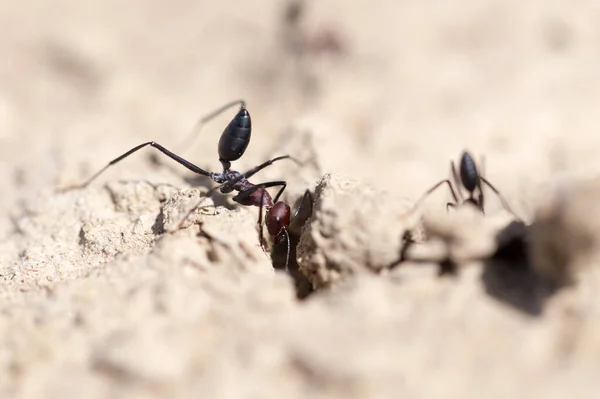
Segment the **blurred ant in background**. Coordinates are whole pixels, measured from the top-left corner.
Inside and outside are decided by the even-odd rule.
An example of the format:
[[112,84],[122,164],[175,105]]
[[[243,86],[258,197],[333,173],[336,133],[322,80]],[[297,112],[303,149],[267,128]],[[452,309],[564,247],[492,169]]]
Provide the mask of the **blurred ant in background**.
[[[445,179],[439,182],[429,189],[423,195],[415,204],[415,208],[434,191],[443,184],[447,184],[453,198],[454,202],[448,202],[446,206],[447,210],[452,207],[453,208],[466,203],[470,203],[478,208],[482,214],[485,214],[484,205],[484,193],[482,183],[486,185],[497,195],[503,206],[508,212],[516,216],[500,192],[484,177],[480,173],[472,157],[469,152],[465,151],[461,154],[460,165],[460,174],[458,174],[453,160],[451,163],[452,181],[449,179]],[[461,186],[468,192],[468,197],[465,199],[462,194]]]
[[282,23],[284,31],[283,37],[285,46],[291,53],[299,57],[311,54],[316,54],[343,55],[346,51],[346,46],[335,31],[330,28],[325,28],[312,35],[306,32],[302,26],[302,22],[305,18],[307,9],[305,0],[290,0],[285,6],[283,13]]

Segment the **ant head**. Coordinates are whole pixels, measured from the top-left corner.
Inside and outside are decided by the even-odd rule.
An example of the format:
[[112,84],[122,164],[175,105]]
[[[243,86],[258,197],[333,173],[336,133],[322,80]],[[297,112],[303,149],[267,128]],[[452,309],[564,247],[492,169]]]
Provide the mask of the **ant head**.
[[240,110],[224,130],[219,141],[218,146],[219,159],[227,171],[230,162],[239,159],[244,153],[250,141],[251,135],[251,120],[250,115],[245,106],[243,103]]
[[273,207],[269,209],[265,216],[265,222],[268,231],[271,236],[276,239],[290,224],[291,211],[289,206],[285,203],[280,201],[276,203]]
[[479,184],[479,174],[475,163],[472,157],[469,153],[465,151],[461,156],[460,167],[460,178],[464,187],[471,193],[472,193]]

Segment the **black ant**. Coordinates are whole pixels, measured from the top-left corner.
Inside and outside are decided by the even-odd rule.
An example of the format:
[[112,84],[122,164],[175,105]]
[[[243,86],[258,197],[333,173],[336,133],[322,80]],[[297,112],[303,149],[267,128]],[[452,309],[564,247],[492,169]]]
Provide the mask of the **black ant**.
[[[289,159],[299,164],[300,162],[288,155],[273,158],[243,173],[231,169],[231,162],[239,159],[243,155],[249,144],[251,136],[251,119],[244,100],[238,100],[229,103],[201,119],[197,127],[201,125],[234,105],[240,104],[240,110],[226,127],[221,135],[218,145],[219,160],[223,167],[223,172],[209,172],[180,157],[154,141],[145,142],[133,148],[111,161],[103,168],[82,184],[68,187],[66,190],[82,188],[86,187],[108,168],[144,147],[149,146],[153,147],[193,172],[208,177],[219,185],[208,191],[206,198],[218,189],[223,195],[237,190],[237,195],[232,198],[235,202],[245,206],[259,206],[259,212],[258,223],[260,244],[264,251],[262,214],[265,209],[265,222],[269,234],[276,244],[283,243],[284,237],[287,242],[287,254],[284,268],[288,271],[289,259],[291,250],[288,228],[292,222],[304,222],[308,218],[306,214],[308,209],[312,214],[312,197],[307,189],[300,204],[292,218],[290,206],[279,199],[287,185],[286,181],[275,181],[253,184],[247,180],[261,170],[280,160]],[[205,198],[192,208],[178,224],[177,230],[181,229],[185,221],[201,206]],[[266,189],[271,187],[281,187],[273,199]]]
[[[449,179],[442,180],[426,191],[424,195],[416,202],[415,207],[419,204],[429,195],[439,187],[445,183],[449,186],[454,202],[448,202],[446,206],[447,210],[451,207],[456,207],[465,203],[469,203],[475,205],[484,215],[484,195],[482,187],[482,183],[486,185],[497,195],[505,209],[512,214],[516,216],[506,201],[498,190],[485,178],[480,174],[473,158],[466,150],[461,154],[460,165],[460,175],[458,174],[453,161],[451,161],[452,181]],[[467,190],[468,194],[468,198],[464,199],[461,192],[461,186]],[[478,195],[474,195],[477,189]]]

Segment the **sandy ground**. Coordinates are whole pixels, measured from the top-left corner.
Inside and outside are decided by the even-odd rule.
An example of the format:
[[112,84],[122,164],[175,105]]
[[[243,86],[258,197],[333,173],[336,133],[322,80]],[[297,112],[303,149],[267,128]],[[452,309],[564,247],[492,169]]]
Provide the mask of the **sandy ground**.
[[[599,134],[600,9],[593,1],[501,0],[446,2],[400,1],[306,1],[295,21],[287,1],[118,1],[30,0],[0,2],[0,54],[0,207],[0,398],[33,398],[399,398],[591,397],[600,387],[600,309],[598,305],[600,242]],[[235,205],[230,196],[212,196],[216,207],[202,208],[180,232],[167,233],[212,184],[147,149],[114,166],[85,189],[59,192],[59,188],[85,180],[113,158],[143,141],[155,140],[209,170],[220,170],[216,149],[220,133],[236,112],[234,108],[207,124],[194,147],[177,148],[200,116],[238,97],[246,99],[253,121],[252,144],[233,168],[242,171],[276,155],[290,154],[306,162],[301,166],[284,161],[260,172],[251,181],[288,180],[283,199],[293,205],[307,188],[314,194],[314,212],[293,243],[296,272],[314,292],[300,301],[292,277],[274,269],[271,257],[260,249],[256,229],[257,209]],[[472,152],[488,179],[501,191],[517,216],[507,213],[491,190],[485,189],[485,217],[468,206],[447,213],[444,207],[450,196],[444,187],[414,208],[415,201],[434,183],[449,176],[451,163],[466,149]]]

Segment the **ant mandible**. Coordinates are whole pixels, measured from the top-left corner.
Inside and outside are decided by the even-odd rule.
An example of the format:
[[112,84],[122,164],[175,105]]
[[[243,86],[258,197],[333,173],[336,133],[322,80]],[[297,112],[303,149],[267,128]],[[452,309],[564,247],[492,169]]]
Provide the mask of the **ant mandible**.
[[[145,142],[133,148],[111,161],[103,168],[82,184],[68,187],[66,190],[85,188],[108,168],[141,149],[148,146],[153,147],[194,173],[208,177],[219,185],[209,190],[205,197],[192,208],[178,224],[177,230],[181,229],[184,223],[204,202],[214,191],[218,190],[225,195],[237,190],[237,195],[232,198],[235,202],[245,206],[259,206],[258,226],[260,246],[264,249],[263,227],[262,216],[264,208],[266,229],[274,242],[279,243],[285,238],[287,242],[287,251],[285,269],[288,270],[290,252],[291,252],[288,228],[293,221],[306,221],[308,212],[312,213],[312,196],[307,189],[301,202],[293,217],[289,205],[279,200],[287,185],[287,181],[273,181],[256,184],[251,183],[248,179],[258,172],[278,161],[285,159],[289,159],[299,164],[300,162],[288,155],[273,158],[243,173],[231,169],[231,162],[240,159],[250,143],[251,133],[251,118],[244,100],[237,100],[223,106],[200,120],[196,128],[233,106],[239,104],[240,110],[226,127],[221,135],[218,145],[219,160],[223,167],[223,172],[209,172],[199,167],[170,151],[155,141]],[[266,189],[271,187],[280,187],[274,199]]]
[[[454,202],[448,202],[446,206],[447,210],[451,207],[456,207],[462,204],[467,203],[473,204],[480,210],[482,214],[485,214],[484,205],[484,195],[482,183],[486,185],[497,195],[505,209],[516,217],[519,218],[512,210],[500,192],[484,177],[480,173],[472,156],[467,151],[463,151],[460,161],[460,174],[458,174],[453,160],[451,163],[451,169],[453,182],[449,179],[445,179],[439,182],[429,189],[423,195],[415,204],[415,208],[428,196],[439,187],[444,184],[448,184]],[[461,192],[461,186],[468,191],[468,198],[464,199]],[[474,196],[477,189],[478,195]]]

